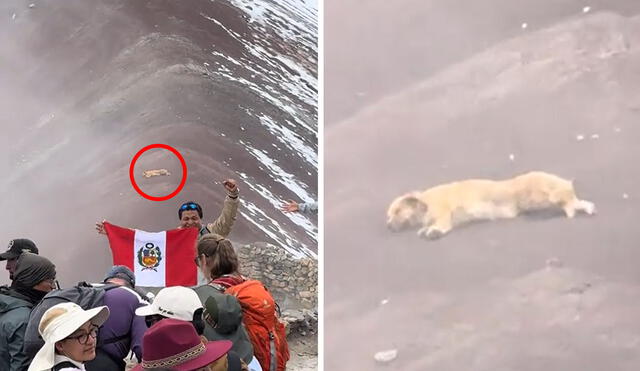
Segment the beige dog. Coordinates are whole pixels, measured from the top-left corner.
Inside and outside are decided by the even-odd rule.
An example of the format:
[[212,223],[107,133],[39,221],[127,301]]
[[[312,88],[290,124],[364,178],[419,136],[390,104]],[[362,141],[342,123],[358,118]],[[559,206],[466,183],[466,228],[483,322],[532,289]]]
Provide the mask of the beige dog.
[[168,170],[164,169],[158,169],[156,170],[147,170],[143,172],[143,176],[146,178],[154,177],[159,176],[170,176],[171,174]]
[[387,217],[387,226],[394,231],[419,226],[418,236],[433,239],[438,238],[447,233],[455,226],[468,221],[479,220],[491,220],[505,218],[516,218],[521,212],[554,208],[562,209],[568,218],[573,218],[578,210],[590,215],[595,214],[595,205],[591,202],[578,199],[571,181],[552,174],[538,171],[520,175],[510,179],[498,181],[481,179],[472,179],[435,186],[422,192],[411,192],[395,199],[388,208]]

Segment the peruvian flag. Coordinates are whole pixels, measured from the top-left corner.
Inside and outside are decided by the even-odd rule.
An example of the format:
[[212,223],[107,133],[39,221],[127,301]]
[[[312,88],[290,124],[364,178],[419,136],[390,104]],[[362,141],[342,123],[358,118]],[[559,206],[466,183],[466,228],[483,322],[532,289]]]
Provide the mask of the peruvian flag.
[[194,286],[197,282],[197,267],[194,263],[198,233],[197,228],[177,229],[154,233],[124,228],[105,222],[104,224],[112,252],[114,265],[124,265],[128,267],[135,273],[136,285],[147,287]]

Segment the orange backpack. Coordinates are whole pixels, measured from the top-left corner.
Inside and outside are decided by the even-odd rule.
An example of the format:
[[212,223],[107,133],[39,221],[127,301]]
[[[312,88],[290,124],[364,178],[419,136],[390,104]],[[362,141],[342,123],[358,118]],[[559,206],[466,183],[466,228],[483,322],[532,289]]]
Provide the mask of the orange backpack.
[[263,371],[282,371],[286,370],[286,364],[290,357],[284,324],[278,318],[276,312],[276,303],[267,289],[259,280],[247,280],[239,284],[227,288],[224,292],[236,296],[243,310],[243,322],[253,345],[254,355],[259,362]]

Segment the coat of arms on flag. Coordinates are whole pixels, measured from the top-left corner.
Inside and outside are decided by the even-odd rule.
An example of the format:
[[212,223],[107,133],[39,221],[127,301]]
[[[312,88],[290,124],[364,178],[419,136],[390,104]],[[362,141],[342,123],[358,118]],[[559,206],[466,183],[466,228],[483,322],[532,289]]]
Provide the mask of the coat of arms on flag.
[[152,243],[146,243],[145,246],[140,248],[137,253],[138,263],[143,266],[142,270],[150,269],[157,272],[156,268],[158,267],[162,258],[162,254],[158,246],[156,246]]
[[197,282],[197,268],[193,262],[196,252],[196,244],[198,233],[197,228],[177,229],[154,233],[124,228],[104,222],[113,256],[113,265],[126,265],[134,272],[137,286],[160,287],[180,285],[185,286],[194,286]]

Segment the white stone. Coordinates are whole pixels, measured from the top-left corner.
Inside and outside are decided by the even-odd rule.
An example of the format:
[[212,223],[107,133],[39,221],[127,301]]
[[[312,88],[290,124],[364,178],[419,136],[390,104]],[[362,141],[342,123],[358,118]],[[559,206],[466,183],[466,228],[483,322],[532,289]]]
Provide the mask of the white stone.
[[393,361],[397,356],[398,352],[397,349],[390,349],[392,350],[388,350],[377,352],[374,356],[374,358],[377,362],[386,363]]

